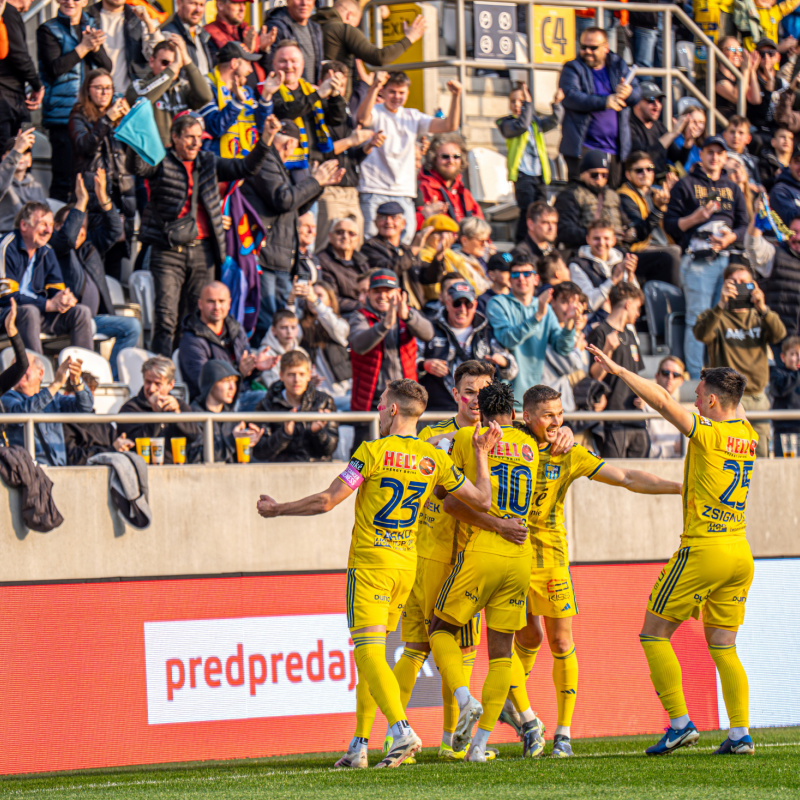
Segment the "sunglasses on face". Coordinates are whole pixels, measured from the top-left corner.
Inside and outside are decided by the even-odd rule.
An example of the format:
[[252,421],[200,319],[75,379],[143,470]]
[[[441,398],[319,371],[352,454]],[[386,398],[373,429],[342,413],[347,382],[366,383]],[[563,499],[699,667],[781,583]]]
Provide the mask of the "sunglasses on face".
[[166,59],[160,59],[158,63],[163,67],[167,67],[171,66],[174,62],[174,60]]
[[728,47],[724,50],[733,54],[742,54],[743,52],[743,48],[741,47]]
[[763,56],[776,56],[778,55],[778,51],[773,49],[765,49],[757,51]]
[[602,179],[608,179],[608,172],[596,171],[589,171],[589,177],[595,180]]
[[456,161],[461,161],[461,154],[439,154],[438,158],[447,161],[451,160]]
[[464,307],[468,309],[472,308],[475,304],[471,301],[466,299],[459,299],[461,300],[454,301],[453,305],[455,308]]
[[513,279],[528,278],[532,278],[535,274],[535,272],[531,270],[532,271],[511,271],[509,276]]
[[674,372],[663,368],[660,372],[661,376],[668,378],[672,377],[677,379],[682,377],[682,373],[678,372]]
[[662,102],[660,97],[648,97],[650,98],[645,98],[648,103],[651,104],[661,104],[661,101]]
[[600,45],[587,45],[581,43],[579,46],[581,51],[587,51],[592,52],[597,51],[600,47]]
[[639,167],[632,170],[633,173],[639,175],[647,173],[654,173],[654,166],[649,166],[647,167]]

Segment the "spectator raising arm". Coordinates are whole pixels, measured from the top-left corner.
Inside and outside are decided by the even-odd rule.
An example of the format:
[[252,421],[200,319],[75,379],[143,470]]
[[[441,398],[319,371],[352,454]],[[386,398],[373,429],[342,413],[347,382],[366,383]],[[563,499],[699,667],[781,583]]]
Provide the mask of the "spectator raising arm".
[[428,131],[434,134],[451,132],[456,131],[460,124],[462,84],[456,80],[450,80],[447,84],[447,89],[451,92],[450,108],[446,119],[434,118],[430,123]]

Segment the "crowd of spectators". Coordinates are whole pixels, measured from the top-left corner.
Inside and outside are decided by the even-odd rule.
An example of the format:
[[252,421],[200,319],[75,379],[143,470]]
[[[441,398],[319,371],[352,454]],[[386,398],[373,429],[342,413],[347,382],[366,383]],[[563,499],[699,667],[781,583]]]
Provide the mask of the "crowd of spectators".
[[[204,0],[176,0],[172,17],[147,2],[58,0],[58,14],[36,30],[38,65],[30,58],[23,19],[32,0],[5,0],[0,39],[0,310],[16,360],[1,399],[5,411],[91,411],[96,380],[76,358],[63,358],[52,383],[44,387],[43,340],[54,336],[91,351],[97,335],[115,340],[109,361],[116,381],[122,351],[141,344],[150,352],[142,370],[142,388],[120,411],[175,413],[174,424],[37,425],[37,460],[56,465],[83,463],[92,452],[131,449],[140,437],[186,438],[188,462],[203,460],[202,426],[181,422],[180,413],[374,411],[388,382],[411,377],[428,389],[429,411],[455,411],[453,373],[465,361],[487,362],[513,388],[519,407],[525,389],[543,381],[561,391],[566,410],[646,411],[628,388],[590,361],[585,346],[594,344],[631,371],[645,370],[640,336],[646,329],[645,292],[652,281],[679,287],[686,301],[683,340],[657,367],[655,379],[674,395],[705,366],[733,366],[747,377],[746,409],[800,408],[800,147],[798,14],[787,3],[757,2],[744,30],[736,30],[732,15],[721,12],[709,31],[738,75],[721,61],[714,81],[719,134],[711,135],[702,103],[687,97],[678,117],[665,119],[663,80],[635,73],[662,64],[661,14],[615,12],[595,26],[594,10],[577,11],[576,56],[565,63],[547,113],[538,113],[528,85],[512,83],[507,114],[496,121],[519,211],[510,247],[495,245],[492,228],[465,181],[470,141],[461,124],[462,85],[451,79],[445,106],[432,116],[409,106],[411,81],[404,71],[383,71],[427,33],[422,15],[405,25],[401,40],[378,49],[360,31],[362,3],[343,0],[315,9],[313,0],[292,0],[268,12],[260,31],[247,24],[244,0],[217,0],[215,20],[207,24]],[[330,460],[342,443],[336,421],[303,422],[290,418],[276,424],[213,423],[214,460],[237,462],[237,439],[248,438],[253,461]],[[641,421],[577,426],[576,435],[608,457],[680,457],[681,442],[667,426]],[[109,283],[135,255],[137,270],[149,270],[155,290],[151,339],[143,341],[140,319],[117,313]],[[162,158],[124,144],[117,130],[141,104],[149,105]],[[46,190],[32,172],[33,114],[49,138],[51,182]],[[567,184],[556,185],[555,144],[566,165]],[[770,425],[760,424],[759,454],[770,452]],[[356,425],[354,447],[370,432],[367,425]],[[776,434],[800,429],[786,422],[774,425]],[[21,441],[22,428],[10,426],[8,438]]]

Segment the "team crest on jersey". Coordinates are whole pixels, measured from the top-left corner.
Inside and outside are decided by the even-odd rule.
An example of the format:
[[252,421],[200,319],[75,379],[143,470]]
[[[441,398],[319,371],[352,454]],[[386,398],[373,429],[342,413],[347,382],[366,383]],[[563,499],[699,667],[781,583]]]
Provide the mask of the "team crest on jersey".
[[532,449],[529,444],[524,444],[521,449],[521,454],[523,459],[527,462],[532,462],[534,459],[534,454]]
[[712,425],[711,421],[699,415],[698,420],[701,425],[703,425],[711,427]]
[[547,464],[544,470],[545,478],[549,480],[557,480],[560,475],[560,465]]
[[433,474],[435,470],[436,466],[434,460],[429,457],[423,457],[420,461],[418,465],[419,470],[422,475],[429,476]]

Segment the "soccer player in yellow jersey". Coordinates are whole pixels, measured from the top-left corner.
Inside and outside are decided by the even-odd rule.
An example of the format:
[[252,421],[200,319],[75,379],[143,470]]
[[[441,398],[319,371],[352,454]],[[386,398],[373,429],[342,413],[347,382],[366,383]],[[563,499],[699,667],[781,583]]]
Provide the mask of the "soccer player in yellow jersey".
[[[514,428],[514,395],[510,385],[496,382],[480,390],[478,400],[482,421],[486,424],[496,423],[502,427],[502,438],[489,453],[492,492],[491,517],[504,519],[510,534],[518,533],[519,541],[514,541],[474,524],[469,518],[458,523],[459,553],[454,568],[444,584],[437,600],[429,634],[431,648],[443,679],[452,687],[459,706],[459,715],[453,739],[454,750],[460,751],[471,741],[475,721],[479,722],[478,732],[464,760],[486,762],[486,744],[510,689],[514,631],[523,626],[525,619],[525,597],[530,576],[531,550],[525,525],[533,493],[538,455],[528,436]],[[464,672],[458,637],[460,628],[481,610],[485,610],[489,659],[489,670],[483,688],[483,705],[471,696]],[[476,475],[476,460],[468,443],[467,430],[455,435],[452,450],[453,462],[468,475]]]
[[[427,404],[427,391],[414,381],[404,379],[390,382],[380,397],[378,408],[382,439],[360,445],[344,472],[324,491],[293,502],[279,503],[263,494],[257,504],[259,514],[264,517],[316,515],[331,510],[357,490],[354,525],[348,563],[347,590],[347,615],[355,650],[355,660],[359,676],[357,703],[370,693],[388,719],[394,745],[377,767],[396,767],[419,750],[422,743],[405,718],[397,680],[385,659],[386,632],[395,629],[414,579],[416,563],[416,535],[420,508],[436,485],[441,485],[475,509],[488,510],[491,506],[491,486],[486,457],[499,440],[501,432],[496,424],[480,435],[477,425],[470,436],[476,469],[471,481],[456,468],[447,454],[416,438],[416,425]],[[367,767],[366,739],[355,737],[341,766]]]
[[[624,469],[608,464],[578,444],[562,455],[555,454],[552,446],[563,423],[563,410],[560,393],[544,384],[527,389],[523,398],[523,419],[528,432],[535,438],[539,453],[537,478],[528,521],[530,538],[533,549],[532,568],[527,598],[527,625],[515,635],[515,649],[526,677],[531,671],[544,636],[538,617],[543,616],[548,643],[554,660],[552,674],[557,696],[558,718],[551,755],[558,757],[571,756],[570,725],[577,698],[578,664],[572,632],[572,617],[579,612],[570,573],[564,507],[566,493],[573,482],[582,477],[645,494],[681,494],[681,485],[643,471]],[[510,699],[522,717],[517,728],[523,740],[524,756],[541,749],[536,730],[522,713],[530,707],[524,681],[511,688]],[[502,720],[514,724],[503,714]]]
[[689,438],[683,486],[683,531],[680,548],[660,574],[651,593],[640,638],[650,668],[651,679],[670,720],[670,727],[660,741],[646,750],[649,755],[665,754],[697,742],[700,735],[690,720],[682,688],[681,667],[669,640],[681,623],[691,617],[699,618],[701,610],[706,641],[716,666],[731,727],[716,754],[754,754],[754,745],[748,730],[749,687],[747,677],[736,651],[736,634],[744,619],[745,603],[754,573],[754,563],[746,537],[746,506],[759,437],[746,418],[741,402],[747,378],[728,367],[704,369],[696,393],[697,414],[687,411],[662,388],[622,368],[594,347],[588,348],[607,371],[620,377],[636,394]]

